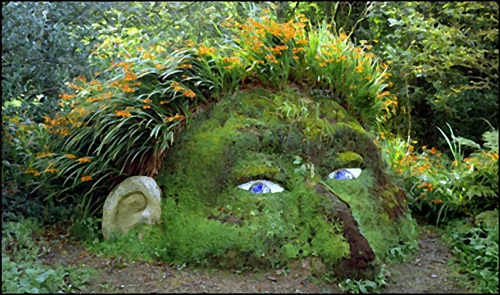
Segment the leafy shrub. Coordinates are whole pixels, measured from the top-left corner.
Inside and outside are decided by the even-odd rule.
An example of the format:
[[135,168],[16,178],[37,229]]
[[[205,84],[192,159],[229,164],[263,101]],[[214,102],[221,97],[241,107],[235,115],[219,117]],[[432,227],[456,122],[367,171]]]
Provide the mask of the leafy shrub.
[[[498,203],[498,130],[487,131],[483,136],[485,143],[483,147],[472,141],[461,137],[456,137],[451,131],[451,139],[444,134],[455,159],[451,159],[439,152],[436,148],[428,149],[425,145],[419,153],[414,151],[414,146],[396,137],[385,139],[382,148],[382,152],[387,162],[391,164],[394,173],[401,176],[408,191],[413,195],[409,203],[416,212],[424,213],[431,218],[435,218],[437,223],[446,218],[448,213],[458,216],[469,215],[473,216],[483,211],[495,208]],[[463,146],[468,146],[476,149],[469,157],[464,158]]]
[[[40,172],[30,168],[36,161],[36,156],[40,155],[38,151],[50,142],[50,134],[39,124],[21,114],[18,116],[4,116],[2,127],[2,140],[4,143],[2,147],[2,221],[13,221],[22,216],[27,217],[32,216],[48,222],[53,219],[50,217],[61,216],[56,210],[43,201],[43,194],[33,192],[37,178],[40,176]],[[65,210],[57,210],[60,213]]]
[[[92,202],[86,199],[97,191],[102,191],[105,195],[107,190],[118,182],[121,176],[141,174],[155,176],[161,166],[161,159],[174,139],[173,129],[184,121],[188,111],[189,100],[184,99],[200,96],[199,90],[191,86],[197,81],[195,77],[178,83],[172,75],[182,72],[185,64],[192,56],[184,51],[174,55],[166,65],[156,62],[150,52],[141,52],[142,48],[138,47],[138,57],[126,62],[110,65],[111,79],[102,81],[96,78],[88,82],[82,76],[67,86],[74,89],[74,93],[61,95],[61,103],[62,111],[53,118],[46,117],[45,125],[51,133],[59,136],[49,144],[49,149],[44,152],[45,158],[39,160],[33,167],[38,170],[52,169],[55,177],[46,174],[42,175],[39,187],[56,187],[68,183],[63,190],[48,197],[57,196],[67,192],[71,195],[78,186],[84,193],[79,201],[84,206],[81,212],[89,212]],[[154,52],[165,52],[158,45]]]
[[[258,14],[242,23],[230,20],[222,25],[233,33],[228,41],[231,45],[224,49],[225,54],[219,54],[218,72],[229,72],[233,84],[235,78],[243,83],[253,83],[278,89],[283,89],[288,83],[297,84],[307,88],[323,92],[331,98],[339,102],[352,114],[358,116],[363,123],[375,125],[378,120],[382,120],[381,110],[387,110],[386,118],[390,113],[388,107],[396,105],[397,101],[389,92],[384,90],[387,85],[383,82],[390,76],[386,71],[387,65],[377,63],[374,54],[367,52],[372,46],[355,47],[343,33],[337,34],[331,33],[328,26],[322,25],[314,29],[303,15],[298,15],[294,20],[281,24],[275,20],[274,14],[268,9],[264,9]],[[216,52],[210,56],[217,56]],[[249,74],[240,75],[245,72]]]
[[498,211],[488,211],[484,213],[497,213],[493,218],[494,223],[490,224],[481,222],[476,222],[476,224],[471,224],[466,221],[459,221],[449,225],[447,232],[447,239],[450,244],[455,255],[455,261],[458,265],[461,274],[458,278],[461,283],[470,288],[473,292],[484,293],[498,293],[498,278],[499,261],[498,250]]
[[89,280],[91,273],[87,270],[82,270],[75,267],[61,267],[63,266],[51,267],[43,264],[39,258],[49,251],[45,244],[39,242],[35,242],[32,233],[40,230],[38,223],[31,219],[20,219],[19,222],[6,222],[2,224],[2,293],[47,293],[70,292],[74,290]]
[[[2,4],[2,17],[4,21],[2,27],[2,106],[6,101],[15,100],[21,100],[26,101],[31,114],[36,122],[41,122],[43,115],[51,112],[57,105],[56,97],[65,80],[83,74],[90,70],[87,58],[90,51],[80,41],[85,35],[91,44],[96,41],[90,25],[93,19],[99,18],[101,9],[105,10],[109,5],[105,3],[63,3],[41,2],[8,2]],[[37,100],[42,103],[35,105],[29,103]]]
[[435,146],[440,149],[446,149],[446,142],[436,130],[427,126],[445,126],[446,122],[461,135],[479,143],[482,134],[489,128],[482,118],[494,123],[494,128],[498,129],[498,72],[498,4],[493,2],[374,2],[368,18],[368,30],[358,30],[354,33],[358,39],[374,40],[374,52],[385,59],[394,62],[391,71],[398,74],[391,77],[390,82],[394,84],[393,92],[399,99],[398,115],[391,122],[391,129],[401,135],[406,134],[410,129],[412,137],[421,141],[424,145]]
[[370,293],[374,293],[381,290],[383,287],[388,285],[386,280],[389,273],[385,268],[385,265],[383,265],[380,270],[376,277],[373,281],[371,280],[359,280],[347,279],[339,284],[343,291],[351,293],[359,293],[363,294]]

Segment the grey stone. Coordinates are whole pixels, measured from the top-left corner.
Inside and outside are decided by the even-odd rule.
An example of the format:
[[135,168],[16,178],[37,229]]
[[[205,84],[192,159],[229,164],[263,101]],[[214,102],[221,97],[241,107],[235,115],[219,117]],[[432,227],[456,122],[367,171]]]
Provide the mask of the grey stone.
[[153,178],[144,176],[134,176],[126,179],[113,189],[105,201],[103,209],[103,215],[102,228],[104,239],[110,239],[112,231],[121,234],[126,233],[138,224],[154,224],[160,220],[161,210],[161,191]]

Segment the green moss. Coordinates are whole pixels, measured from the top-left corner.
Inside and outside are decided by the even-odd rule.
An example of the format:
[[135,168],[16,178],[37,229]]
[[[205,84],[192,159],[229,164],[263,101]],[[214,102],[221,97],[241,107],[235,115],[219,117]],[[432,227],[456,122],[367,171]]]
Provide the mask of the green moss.
[[360,168],[363,161],[363,158],[358,154],[353,152],[347,151],[348,152],[339,153],[338,158],[338,162],[340,166],[352,168]]
[[[385,200],[373,194],[376,183],[372,172],[368,170],[364,170],[359,177],[348,182],[331,179],[327,180],[327,184],[338,197],[349,204],[353,215],[359,225],[361,232],[367,239],[378,258],[382,259],[386,258],[391,248],[416,240],[416,225],[410,216],[403,216],[397,221],[392,220],[387,214],[382,205]],[[389,194],[392,192],[384,192]]]
[[240,180],[248,178],[257,178],[274,179],[280,173],[280,169],[277,163],[273,160],[273,156],[271,155],[260,153],[251,153],[244,159],[238,160],[235,166],[233,171],[235,176]]
[[[347,165],[366,166],[360,178],[349,181],[327,180],[342,199],[349,203],[362,231],[379,256],[383,257],[388,249],[399,242],[402,228],[384,213],[382,206],[386,199],[371,193],[376,188],[383,192],[385,188],[379,188],[371,171],[381,165],[370,134],[337,103],[330,100],[316,100],[293,90],[275,93],[260,89],[246,92],[238,92],[215,105],[212,110],[198,117],[196,121],[183,132],[165,160],[164,168],[157,180],[166,195],[162,218],[164,226],[161,240],[151,241],[155,254],[163,260],[223,267],[279,267],[287,265],[293,259],[315,256],[330,266],[349,254],[349,246],[342,234],[342,224],[333,221],[331,199],[315,193],[310,184],[324,177],[339,166]],[[277,182],[286,189],[283,193],[258,195],[236,188],[239,184],[257,178],[262,178]],[[298,164],[293,164],[297,157],[303,160]]]

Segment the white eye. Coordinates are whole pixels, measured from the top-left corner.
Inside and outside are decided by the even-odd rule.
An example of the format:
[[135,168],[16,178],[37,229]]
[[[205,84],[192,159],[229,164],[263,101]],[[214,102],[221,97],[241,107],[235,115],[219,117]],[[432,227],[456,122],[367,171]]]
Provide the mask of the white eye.
[[283,188],[277,184],[270,181],[264,180],[255,180],[257,181],[252,181],[239,185],[238,188],[245,190],[247,190],[257,194],[274,193],[280,192],[284,191],[284,188]]
[[347,179],[353,179],[359,177],[360,173],[361,175],[362,170],[358,168],[343,168],[335,171],[334,171],[328,175],[329,178],[340,179],[338,180]]

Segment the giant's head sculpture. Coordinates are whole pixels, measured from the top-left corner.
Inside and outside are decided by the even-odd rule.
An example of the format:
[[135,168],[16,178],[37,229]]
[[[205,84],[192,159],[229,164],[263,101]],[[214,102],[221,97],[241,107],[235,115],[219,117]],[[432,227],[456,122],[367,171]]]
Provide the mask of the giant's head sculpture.
[[[252,266],[256,264],[275,267],[285,265],[295,260],[313,258],[322,265],[321,269],[353,277],[364,277],[377,257],[383,258],[387,251],[405,240],[401,230],[411,222],[406,213],[406,194],[394,184],[384,171],[379,151],[373,142],[373,136],[368,132],[336,102],[326,98],[314,97],[293,89],[273,93],[260,88],[238,92],[215,105],[211,110],[201,114],[180,135],[166,158],[163,170],[156,179],[166,197],[162,213],[166,233],[184,230],[182,241],[169,237],[169,255],[189,256],[185,249],[198,245],[203,249],[197,258],[189,258],[228,267]],[[362,169],[357,179],[337,179],[327,177],[331,172],[344,167]],[[248,186],[248,191],[241,185],[256,180],[277,184],[283,190],[274,192],[264,187]]]

